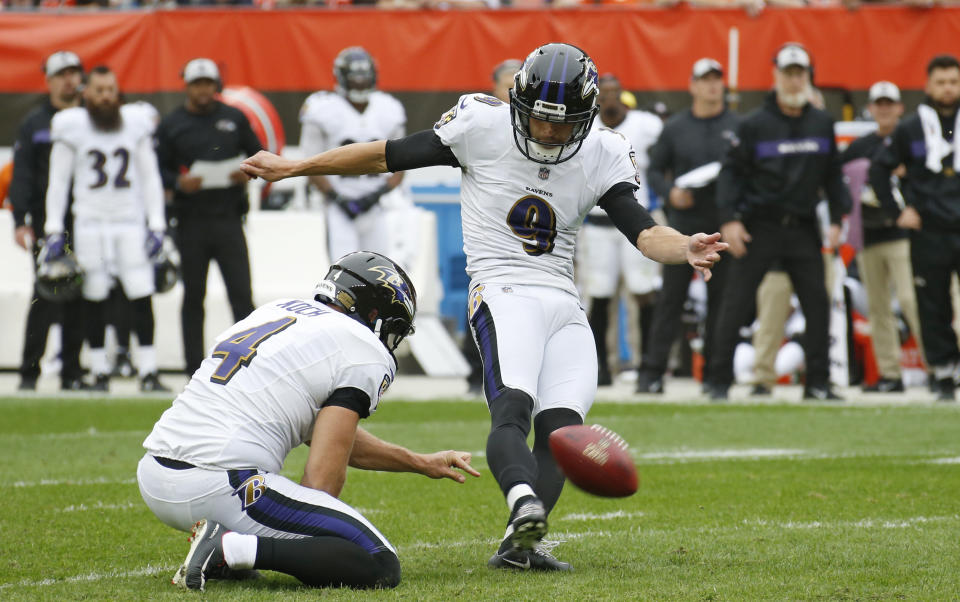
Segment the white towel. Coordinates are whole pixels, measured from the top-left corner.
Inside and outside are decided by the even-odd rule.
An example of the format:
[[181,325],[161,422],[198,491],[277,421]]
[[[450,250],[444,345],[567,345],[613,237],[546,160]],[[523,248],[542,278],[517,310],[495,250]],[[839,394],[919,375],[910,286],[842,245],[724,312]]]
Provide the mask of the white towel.
[[936,109],[921,103],[918,107],[918,114],[921,121],[926,149],[926,168],[935,173],[940,173],[942,169],[942,159],[953,153],[953,170],[960,173],[960,130],[960,111],[957,113],[952,144],[944,139],[939,116]]
[[689,171],[677,177],[674,182],[675,187],[686,189],[696,189],[705,187],[715,180],[718,176],[721,170],[721,163],[717,160]]

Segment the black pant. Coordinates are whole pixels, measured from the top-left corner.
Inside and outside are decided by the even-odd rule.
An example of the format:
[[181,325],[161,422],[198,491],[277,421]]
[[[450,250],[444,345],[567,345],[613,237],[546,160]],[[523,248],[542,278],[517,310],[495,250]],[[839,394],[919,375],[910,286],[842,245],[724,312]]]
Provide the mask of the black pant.
[[[688,296],[688,292],[694,269],[688,264],[664,265],[662,277],[663,281],[661,292],[655,308],[649,342],[645,347],[641,365],[641,369],[655,377],[661,377],[666,370],[670,350],[680,331],[683,308]],[[709,363],[714,345],[717,323],[729,270],[730,260],[729,255],[712,268],[712,277],[707,283],[708,304],[703,339],[703,352],[706,369],[703,382],[712,382],[709,375]]]
[[186,215],[179,217],[177,229],[178,244],[181,257],[184,294],[181,315],[186,374],[192,375],[202,362],[205,352],[203,337],[204,303],[210,260],[216,260],[224,281],[234,320],[239,321],[253,311],[249,257],[240,215],[199,216]]
[[807,370],[807,386],[824,387],[828,385],[829,307],[821,248],[822,241],[816,221],[812,218],[808,220],[791,219],[786,221],[750,220],[745,225],[753,240],[747,246],[747,254],[738,260],[730,256],[724,260],[730,261],[723,302],[721,306],[708,372],[713,383],[726,386],[733,382],[733,354],[739,339],[739,330],[752,316],[755,306],[755,296],[760,283],[773,262],[778,259],[790,277],[806,321],[806,330],[803,339]]
[[931,368],[949,365],[960,360],[956,336],[952,326],[953,318],[953,308],[950,292],[952,274],[960,271],[960,233],[948,232],[934,232],[923,230],[911,232],[911,257],[924,349],[927,361]]
[[[35,286],[27,316],[21,366],[19,372],[23,380],[36,380],[40,373],[40,362],[45,352],[49,329],[52,324],[61,322],[61,382],[80,379],[82,375],[79,358],[83,342],[83,299],[62,303],[57,303],[45,300],[38,295]],[[34,259],[39,251],[35,244]]]

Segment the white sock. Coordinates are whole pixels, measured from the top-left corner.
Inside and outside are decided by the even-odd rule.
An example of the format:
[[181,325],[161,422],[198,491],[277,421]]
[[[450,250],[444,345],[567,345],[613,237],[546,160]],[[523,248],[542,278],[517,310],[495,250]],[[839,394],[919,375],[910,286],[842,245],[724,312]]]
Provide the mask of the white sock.
[[110,374],[110,369],[107,357],[106,347],[101,348],[89,348],[89,354],[91,370],[94,376],[106,375]]
[[222,536],[222,545],[225,562],[230,568],[235,570],[252,569],[255,563],[258,542],[256,535],[243,534],[232,532],[228,532]]
[[526,483],[519,483],[519,484],[512,486],[508,492],[506,498],[507,507],[512,511],[517,501],[521,498],[527,496],[535,496],[536,494],[530,485]]
[[157,371],[157,367],[156,352],[154,346],[150,345],[151,346],[139,346],[137,350],[137,359],[139,375],[141,378]]

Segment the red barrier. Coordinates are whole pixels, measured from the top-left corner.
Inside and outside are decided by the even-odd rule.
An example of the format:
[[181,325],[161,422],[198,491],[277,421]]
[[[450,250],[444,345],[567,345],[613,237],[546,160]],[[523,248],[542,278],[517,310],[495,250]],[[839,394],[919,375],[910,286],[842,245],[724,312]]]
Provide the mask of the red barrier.
[[51,15],[0,13],[0,92],[39,92],[45,88],[40,68],[44,56],[59,48],[76,50],[88,66],[104,62],[116,69],[126,90],[141,93],[180,89],[179,71],[189,58],[208,55],[223,66],[226,83],[273,91],[297,91],[332,88],[331,60],[341,48],[358,44],[367,47],[380,63],[382,89],[444,91],[489,88],[492,67],[507,56],[521,58],[538,44],[559,40],[577,44],[593,56],[602,72],[616,72],[628,88],[639,90],[685,90],[693,61],[702,56],[712,56],[726,64],[728,32],[732,26],[740,30],[740,89],[765,89],[771,85],[771,55],[784,41],[801,41],[815,57],[817,84],[863,90],[876,80],[890,79],[904,88],[923,88],[925,63],[935,54],[959,50],[956,41],[960,35],[960,8],[921,9],[880,6],[851,11],[839,8],[770,9],[753,19],[740,10],[605,8],[554,10],[455,11],[306,10],[196,10],[145,12],[107,12]]

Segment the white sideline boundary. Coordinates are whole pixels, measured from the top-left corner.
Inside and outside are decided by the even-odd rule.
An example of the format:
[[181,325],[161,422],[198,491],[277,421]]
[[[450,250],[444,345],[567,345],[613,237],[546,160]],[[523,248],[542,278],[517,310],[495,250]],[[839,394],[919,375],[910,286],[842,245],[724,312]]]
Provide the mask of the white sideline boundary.
[[[933,523],[960,522],[960,515],[926,517],[920,516],[901,519],[862,519],[857,521],[811,522],[781,522],[760,520],[745,520],[736,525],[675,530],[634,528],[612,532],[608,531],[560,532],[549,534],[551,539],[562,543],[587,538],[605,538],[630,532],[645,533],[660,533],[682,531],[691,531],[695,533],[720,533],[750,528],[785,530],[841,529],[899,529],[916,527]],[[26,588],[85,582],[93,582],[109,579],[139,577],[177,570],[175,566],[147,565],[138,569],[88,573],[57,579],[32,580],[27,579],[16,582],[0,584],[0,591],[11,588]],[[397,546],[399,551],[459,548],[473,546],[493,546],[500,542],[498,538],[474,538],[476,539],[442,542],[416,542]]]

